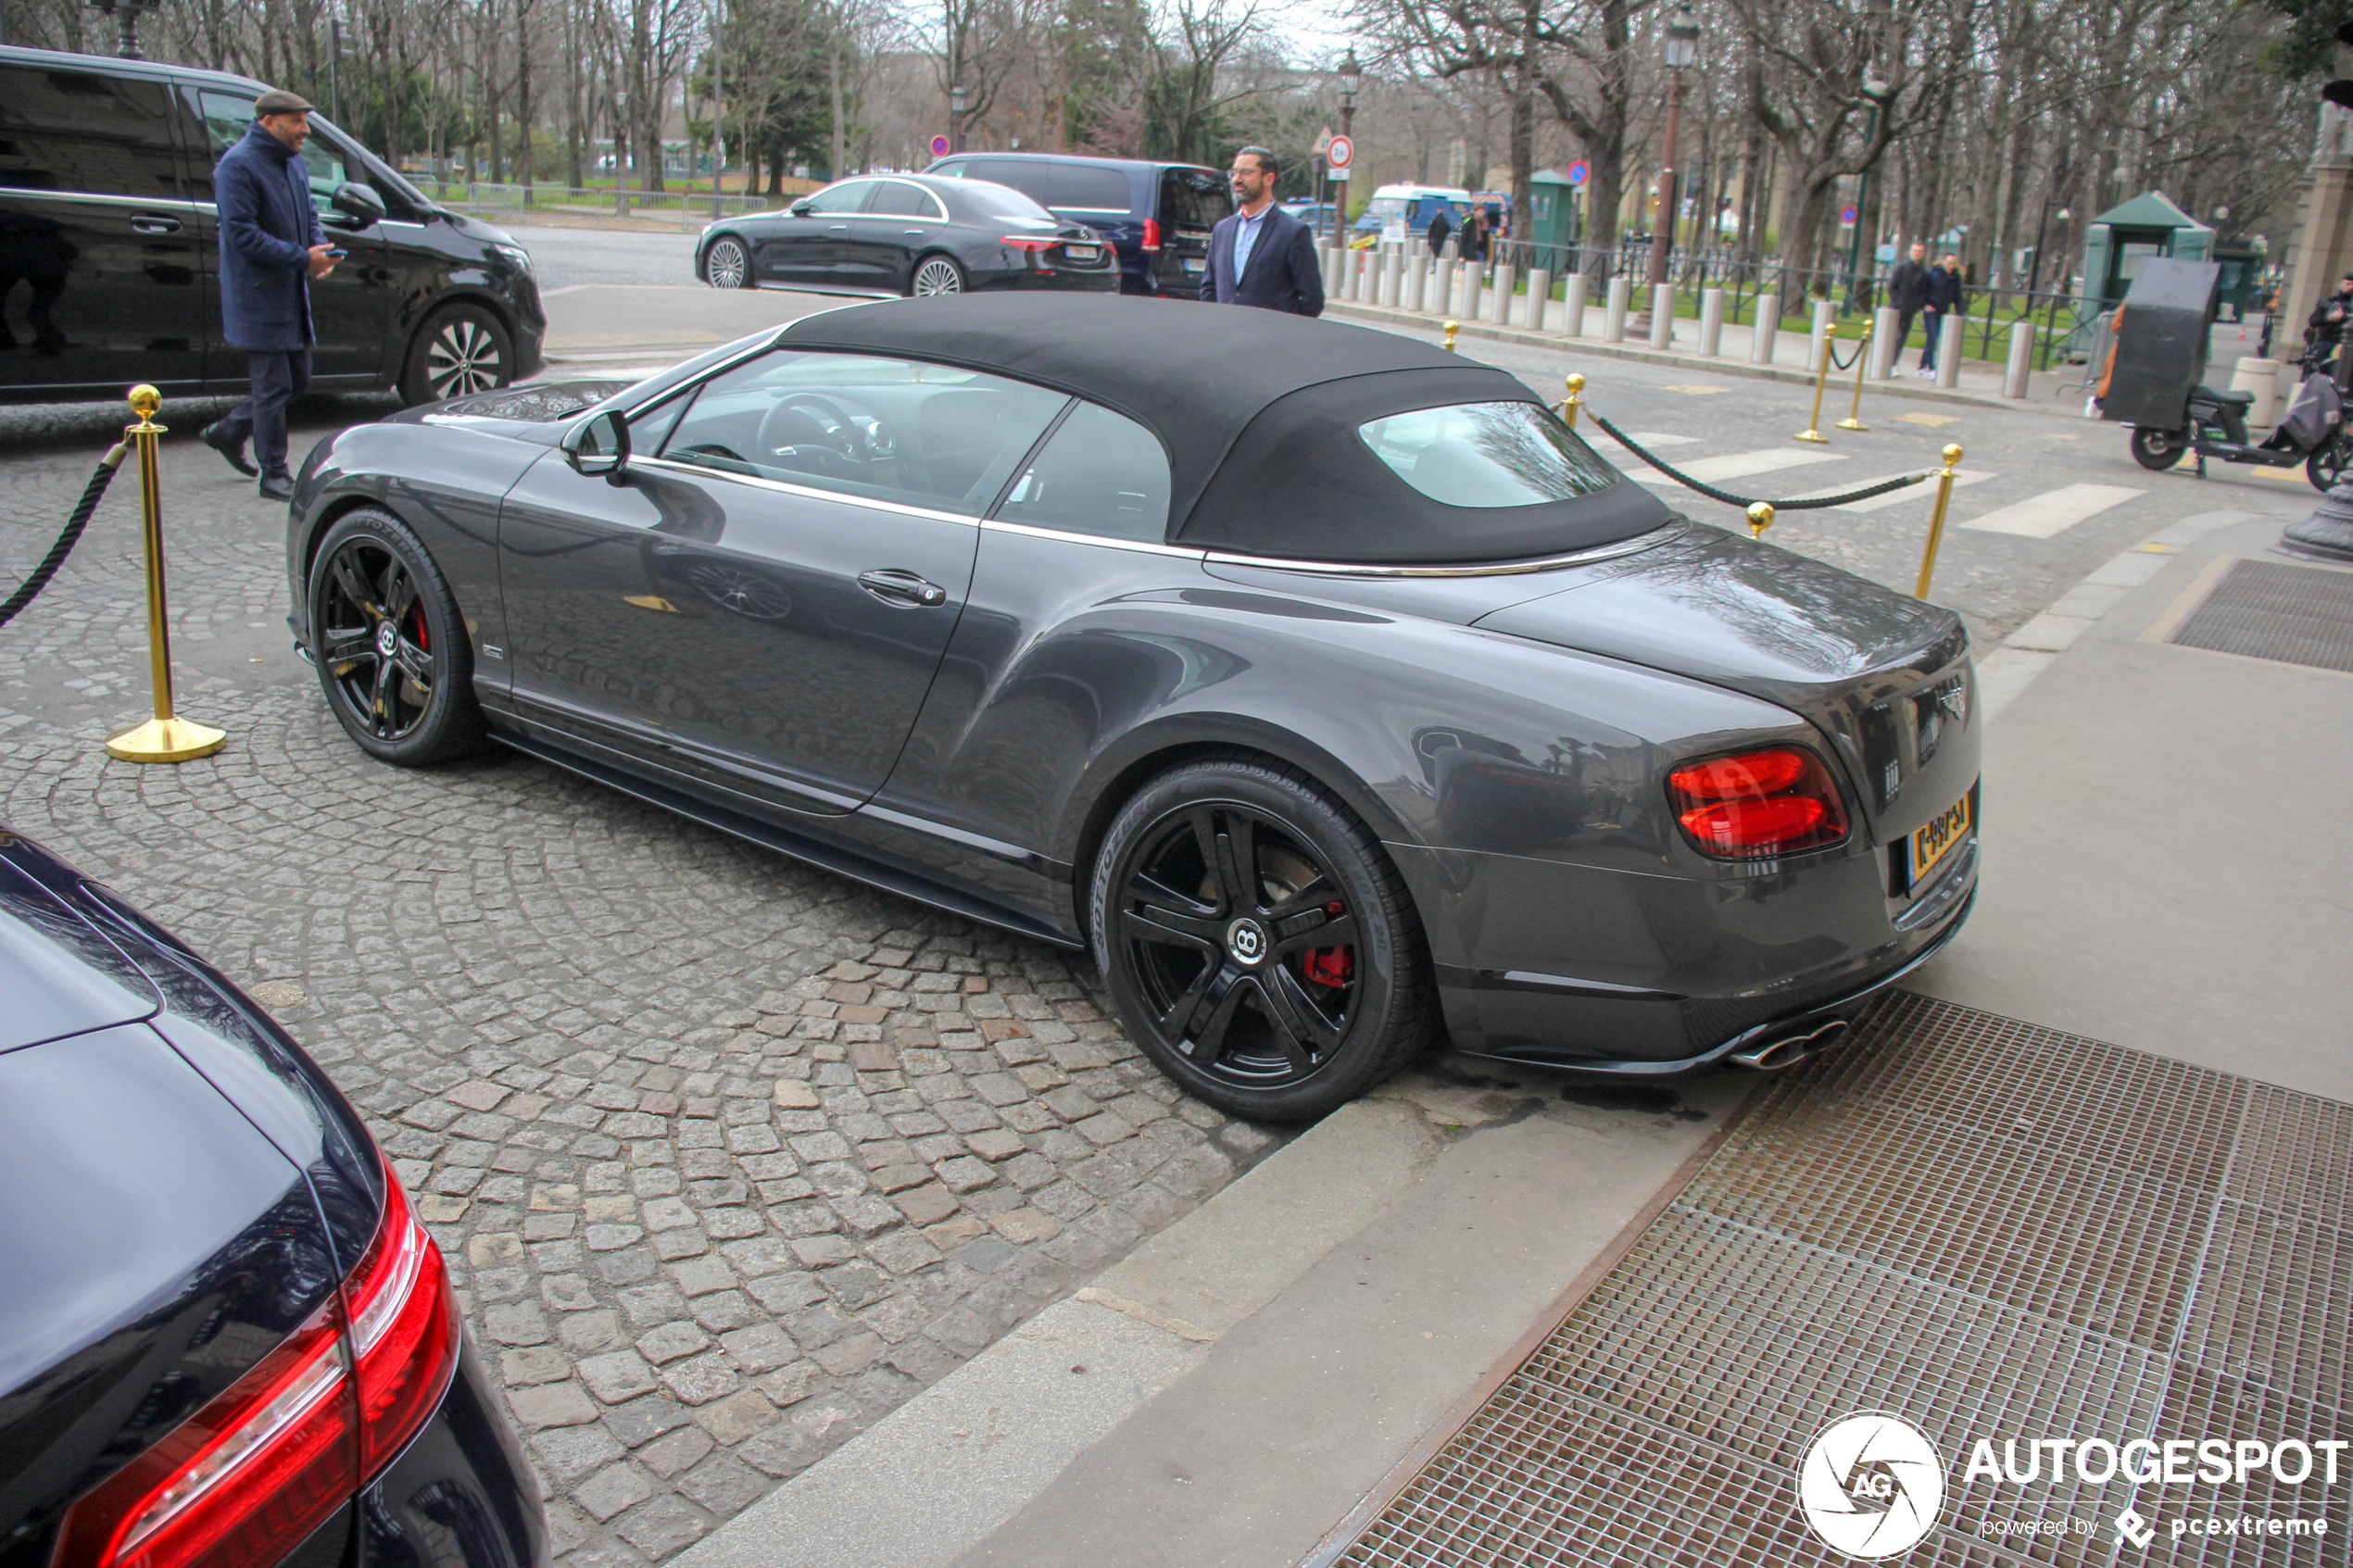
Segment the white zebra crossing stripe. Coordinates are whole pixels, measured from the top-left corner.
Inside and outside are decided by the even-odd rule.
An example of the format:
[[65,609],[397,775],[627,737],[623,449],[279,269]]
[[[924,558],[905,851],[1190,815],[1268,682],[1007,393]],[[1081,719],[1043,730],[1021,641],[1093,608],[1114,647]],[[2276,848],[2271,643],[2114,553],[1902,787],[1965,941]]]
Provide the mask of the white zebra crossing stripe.
[[[1773,448],[1701,459],[1689,464],[1677,464],[1678,468],[1692,478],[1709,483],[1802,466],[1845,460],[1843,455],[1780,448]],[[1642,483],[1675,486],[1679,482],[1644,465],[1643,470],[1630,475]]]
[[2050,491],[1963,521],[1960,526],[1970,531],[1998,533],[2034,538],[2049,538],[2104,510],[2146,493],[2137,488],[2086,483],[2070,485]]

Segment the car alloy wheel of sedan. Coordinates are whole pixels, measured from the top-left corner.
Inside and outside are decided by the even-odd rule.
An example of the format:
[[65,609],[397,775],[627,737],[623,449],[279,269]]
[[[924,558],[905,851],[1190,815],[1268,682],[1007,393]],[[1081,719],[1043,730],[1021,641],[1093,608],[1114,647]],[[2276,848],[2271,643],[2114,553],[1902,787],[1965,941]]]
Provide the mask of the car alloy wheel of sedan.
[[932,257],[921,263],[914,272],[910,292],[916,296],[962,294],[965,290],[963,270],[952,259],[943,257]]
[[706,260],[706,279],[711,287],[722,289],[738,289],[749,286],[749,265],[743,245],[733,239],[723,239],[712,245]]
[[426,380],[434,398],[455,397],[489,390],[501,384],[504,356],[500,345],[490,332],[468,316],[453,316],[433,334],[427,352]]
[[1097,949],[1131,1035],[1193,1094],[1244,1115],[1286,1120],[1339,1104],[1390,1072],[1429,1036],[1415,1017],[1424,988],[1422,963],[1400,961],[1401,920],[1411,925],[1410,905],[1364,829],[1303,779],[1253,761],[1184,768],[1139,794],[1107,835],[1096,899]]
[[309,583],[314,661],[334,714],[353,739],[380,759],[412,765],[438,760],[470,747],[481,734],[480,713],[471,691],[472,654],[449,588],[422,546],[399,520],[373,508],[360,508],[338,520],[321,544]]

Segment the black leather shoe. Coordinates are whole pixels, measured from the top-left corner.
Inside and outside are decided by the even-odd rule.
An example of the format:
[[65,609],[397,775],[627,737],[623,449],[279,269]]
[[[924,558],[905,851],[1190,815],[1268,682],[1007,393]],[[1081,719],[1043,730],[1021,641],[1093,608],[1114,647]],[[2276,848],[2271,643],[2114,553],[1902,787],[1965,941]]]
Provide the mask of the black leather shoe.
[[258,489],[261,498],[269,501],[281,502],[289,501],[294,494],[290,476],[266,476],[261,479]]
[[245,442],[242,439],[233,439],[217,423],[202,428],[198,438],[216,450],[239,472],[249,477],[258,475],[260,470],[247,458],[245,451]]

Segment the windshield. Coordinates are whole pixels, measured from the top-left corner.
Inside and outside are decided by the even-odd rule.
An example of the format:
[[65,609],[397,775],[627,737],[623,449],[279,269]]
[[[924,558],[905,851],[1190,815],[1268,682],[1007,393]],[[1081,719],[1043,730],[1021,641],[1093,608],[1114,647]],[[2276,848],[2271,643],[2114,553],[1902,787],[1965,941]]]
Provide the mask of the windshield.
[[1549,411],[1529,402],[1486,402],[1420,409],[1370,420],[1357,427],[1360,437],[1386,465],[1425,496],[1448,506],[1481,508],[1511,508],[1566,500],[1607,490],[1620,476]]

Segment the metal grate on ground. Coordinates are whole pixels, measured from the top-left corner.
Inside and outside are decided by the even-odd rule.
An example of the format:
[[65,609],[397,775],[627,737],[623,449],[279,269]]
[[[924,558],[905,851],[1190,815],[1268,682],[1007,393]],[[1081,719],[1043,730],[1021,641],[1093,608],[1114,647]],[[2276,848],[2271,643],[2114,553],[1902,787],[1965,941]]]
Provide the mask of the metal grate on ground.
[[[1977,1438],[2260,1438],[2353,1436],[2353,1238],[2344,1205],[2353,1180],[2353,1108],[1902,992],[1878,1002],[1841,1049],[1767,1085],[1688,1184],[1426,1461],[1390,1479],[1310,1562],[1397,1568],[1644,1563],[1835,1563],[1846,1561],[1810,1533],[1796,1506],[1796,1467],[1817,1431],[1858,1410],[1904,1414],[1935,1443],[1948,1473],[1938,1524],[1903,1562],[2108,1568],[2156,1561],[2215,1568],[2353,1562],[2353,1461],[2334,1486],[2163,1487],[2044,1479],[2022,1486],[1964,1477]],[[2170,1537],[2171,1522],[2193,1514],[2325,1517],[2326,1536]],[[2114,1523],[2129,1504],[2159,1531],[2148,1550],[2123,1545]],[[2083,1522],[2069,1534],[2032,1534],[2029,1525],[2061,1519]]]
[[2314,567],[2241,559],[2233,564],[2169,639],[2177,645],[2353,673],[2353,572]]

